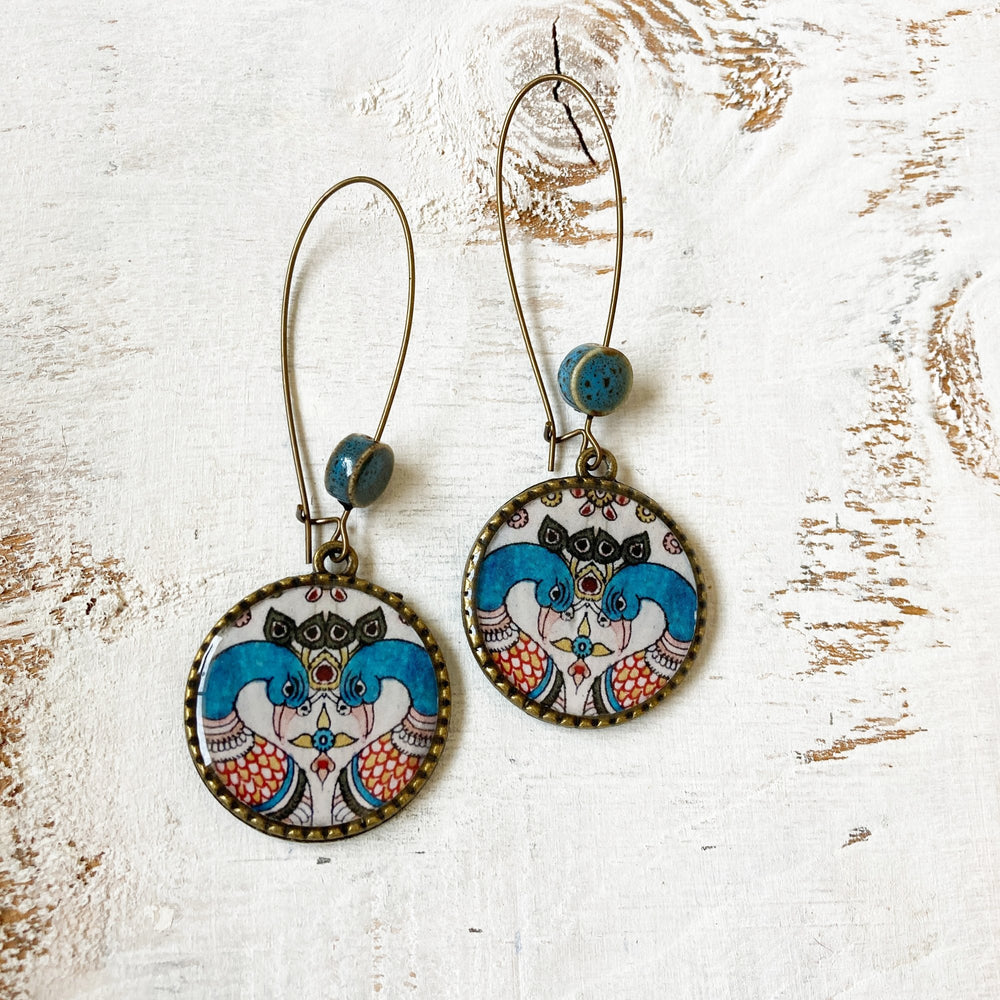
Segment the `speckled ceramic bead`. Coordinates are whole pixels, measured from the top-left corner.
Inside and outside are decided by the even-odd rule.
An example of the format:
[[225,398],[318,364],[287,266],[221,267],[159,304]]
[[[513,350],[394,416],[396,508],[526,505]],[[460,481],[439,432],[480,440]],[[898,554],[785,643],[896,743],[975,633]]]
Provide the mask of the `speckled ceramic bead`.
[[347,436],[334,448],[327,465],[325,475],[325,486],[328,492],[346,507],[365,507],[373,503],[384,491],[391,477],[394,465],[394,456],[391,448],[386,444],[374,441],[370,436],[355,433]]
[[626,356],[615,349],[595,344],[583,344],[571,350],[562,361],[558,374],[558,381],[561,393],[568,404],[579,412],[593,416],[601,416],[610,413],[624,401],[631,389],[633,378],[632,368]]

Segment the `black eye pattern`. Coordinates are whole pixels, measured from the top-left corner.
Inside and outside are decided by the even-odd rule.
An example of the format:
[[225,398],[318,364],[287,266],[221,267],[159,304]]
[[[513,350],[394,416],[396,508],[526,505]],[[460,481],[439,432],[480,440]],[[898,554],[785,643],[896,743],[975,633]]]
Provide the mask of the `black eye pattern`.
[[350,644],[354,638],[354,628],[348,621],[337,615],[331,615],[326,622],[326,634],[329,646],[333,648],[341,648]]
[[568,546],[572,554],[579,559],[588,559],[592,557],[594,549],[594,529],[587,528],[579,531],[570,537]]
[[289,646],[297,623],[293,619],[272,607],[268,609],[264,627],[264,636],[268,641],[281,646]]
[[290,679],[285,682],[282,689],[282,693],[287,697],[291,697],[295,692],[295,686],[291,679]]
[[316,650],[325,646],[325,631],[323,618],[321,614],[316,614],[309,618],[298,626],[295,637],[299,644],[308,649]]
[[358,677],[352,684],[352,690],[355,696],[359,698],[363,697],[366,691],[366,684]]
[[641,534],[629,537],[621,544],[621,556],[627,565],[635,565],[647,562],[650,556],[650,545],[648,533],[643,531]]
[[354,625],[355,635],[358,641],[363,644],[370,644],[381,640],[386,635],[386,624],[383,612],[380,607],[360,617]]
[[559,553],[566,547],[568,536],[567,530],[550,516],[546,516],[543,521],[538,534],[539,543],[548,550]]
[[613,537],[603,530],[597,532],[594,544],[594,548],[596,559],[603,564],[610,564],[617,561],[620,557],[620,547]]

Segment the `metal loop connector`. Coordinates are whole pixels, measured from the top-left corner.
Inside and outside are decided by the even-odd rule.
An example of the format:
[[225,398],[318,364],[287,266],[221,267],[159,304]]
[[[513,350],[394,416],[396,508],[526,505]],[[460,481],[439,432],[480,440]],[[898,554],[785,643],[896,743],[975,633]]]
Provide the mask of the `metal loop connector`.
[[348,508],[339,518],[323,519],[327,522],[337,522],[337,528],[332,538],[317,549],[312,559],[315,571],[323,574],[331,572],[326,563],[344,564],[343,568],[337,569],[335,575],[352,578],[356,575],[358,564],[358,556],[350,542],[347,529],[347,520],[350,513]]
[[600,478],[617,479],[617,461],[611,452],[601,448],[588,445],[582,448],[577,460],[576,467],[577,475],[581,477],[588,477],[596,475],[603,463],[607,469],[607,475]]

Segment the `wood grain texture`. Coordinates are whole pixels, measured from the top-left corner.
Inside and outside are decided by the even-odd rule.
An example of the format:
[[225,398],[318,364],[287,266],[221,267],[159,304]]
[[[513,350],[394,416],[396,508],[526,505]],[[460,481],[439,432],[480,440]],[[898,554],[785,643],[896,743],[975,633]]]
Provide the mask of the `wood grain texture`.
[[[896,0],[662,0],[401,4],[290,2],[120,5],[12,0],[6,11],[0,121],[0,499],[0,995],[6,998],[403,997],[990,998],[1000,994],[999,701],[993,632],[1000,610],[1000,360],[996,252],[1000,7]],[[279,379],[278,312],[286,256],[306,210],[330,183],[359,171],[379,176],[399,195],[414,229],[418,287],[412,349],[386,433],[398,465],[387,495],[351,520],[364,576],[403,594],[434,632],[452,671],[453,719],[448,747],[428,787],[400,817],[353,841],[317,847],[271,840],[233,821],[202,787],[184,748],[181,698],[193,653],[217,617],[255,587],[304,569]],[[506,287],[493,204],[496,132],[518,87],[558,65],[594,92],[612,127],[626,196],[625,262],[615,339],[636,370],[632,398],[598,429],[627,481],[661,502],[688,534],[709,584],[710,629],[695,671],[655,712],[609,732],[569,732],[531,720],[490,690],[460,628],[464,558],[484,521],[511,496],[546,477],[542,417]],[[391,207],[357,187],[326,207],[304,243],[293,304],[295,385],[314,495],[328,451],[345,432],[375,427],[405,306],[405,263]],[[515,269],[549,380],[567,349],[602,332],[613,260],[612,188],[596,124],[573,94],[538,88],[514,122],[506,167]]]

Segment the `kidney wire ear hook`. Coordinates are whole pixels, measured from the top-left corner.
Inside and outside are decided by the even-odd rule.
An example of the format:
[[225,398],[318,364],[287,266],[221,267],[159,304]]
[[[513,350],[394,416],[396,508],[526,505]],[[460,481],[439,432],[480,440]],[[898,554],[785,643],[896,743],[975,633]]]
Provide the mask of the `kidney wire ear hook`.
[[[300,498],[295,514],[305,527],[306,560],[313,562],[317,572],[325,572],[326,560],[346,564],[345,576],[353,577],[357,568],[357,555],[348,538],[347,520],[354,506],[366,506],[375,500],[388,481],[392,465],[392,450],[380,442],[397,389],[408,346],[414,310],[415,264],[411,232],[400,202],[386,185],[371,176],[355,176],[338,182],[319,198],[304,221],[291,252],[284,284],[281,320],[281,345],[282,379],[287,422]],[[349,435],[335,450],[327,470],[327,487],[343,505],[342,514],[330,517],[312,517],[304,474],[291,396],[288,342],[289,307],[294,268],[300,248],[308,228],[324,203],[339,190],[355,183],[370,184],[389,197],[402,225],[408,262],[408,298],[403,336],[392,379],[378,426],[373,438],[361,435]],[[365,463],[373,454],[378,456],[377,464],[389,467],[375,470],[377,482],[367,489],[358,489],[358,479]],[[332,539],[316,550],[314,559],[312,527],[335,523],[336,528]]]
[[613,455],[597,442],[591,427],[594,413],[588,411],[583,427],[560,435],[557,431],[555,420],[530,337],[513,270],[504,214],[502,174],[503,160],[509,128],[516,110],[523,98],[537,85],[554,82],[553,95],[556,99],[559,83],[568,84],[580,93],[595,114],[608,149],[615,191],[616,225],[616,250],[611,299],[602,347],[609,348],[620,284],[623,243],[623,202],[619,169],[612,139],[605,119],[591,94],[579,82],[565,75],[557,73],[543,75],[525,85],[513,100],[502,127],[498,146],[496,172],[497,184],[497,211],[504,259],[513,299],[524,342],[546,414],[545,438],[549,445],[548,470],[554,471],[556,445],[578,436],[582,438],[576,472],[582,476],[597,470],[602,462],[606,464],[611,478],[616,478],[617,464]]
[[[624,354],[609,345],[619,288],[623,245],[623,205],[618,165],[608,126],[593,97],[575,80],[558,73],[541,76],[519,90],[502,125],[497,154],[497,214],[506,269],[525,346],[545,410],[550,476],[554,471],[556,446],[575,437],[582,438],[574,476],[558,475],[528,487],[507,501],[486,521],[471,549],[463,578],[462,619],[472,652],[490,683],[515,705],[534,717],[562,726],[596,729],[630,720],[660,702],[686,672],[703,633],[705,600],[699,569],[681,531],[658,502],[617,478],[616,459],[595,439],[591,418],[610,414],[626,400],[634,380],[631,364]],[[533,87],[548,83],[577,89],[598,119],[608,149],[616,198],[617,240],[612,293],[603,343],[577,344],[561,360],[555,382],[565,403],[582,415],[582,427],[559,434],[516,288],[504,215],[502,169],[508,130],[518,105]]]

